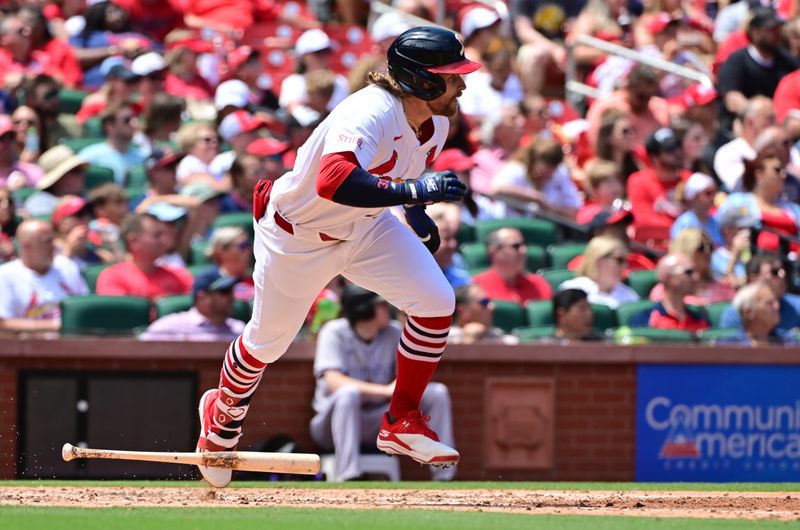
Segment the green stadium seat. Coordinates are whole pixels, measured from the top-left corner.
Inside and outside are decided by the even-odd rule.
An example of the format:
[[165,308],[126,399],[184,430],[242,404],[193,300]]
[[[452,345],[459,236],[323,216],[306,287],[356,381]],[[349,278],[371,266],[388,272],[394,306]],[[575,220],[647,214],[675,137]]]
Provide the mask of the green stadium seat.
[[527,255],[526,264],[526,269],[531,272],[539,270],[547,265],[547,254],[545,248],[539,246],[527,245],[526,248]]
[[553,314],[552,316],[553,306],[552,300],[529,301],[525,308],[527,315],[528,325],[531,327],[537,327],[550,326],[554,325]]
[[515,328],[526,326],[527,324],[526,312],[520,305],[513,302],[498,300],[493,300],[494,308],[494,325],[509,333]]
[[542,276],[550,285],[554,291],[565,281],[575,278],[576,274],[574,271],[562,268],[556,268],[552,269],[542,269],[538,271],[538,274]]
[[649,300],[640,300],[642,301],[632,302],[620,305],[616,310],[617,322],[619,326],[628,326],[631,318],[646,310],[651,310],[657,304]]
[[91,118],[86,121],[83,126],[83,136],[88,137],[103,137],[104,135],[101,119],[98,117],[96,118]]
[[143,193],[144,193],[148,186],[149,181],[146,167],[142,164],[138,164],[129,168],[126,176],[125,187],[129,197],[134,197]]
[[616,315],[613,309],[605,305],[597,304],[590,304],[594,315],[594,321],[593,328],[597,330],[604,331],[617,326]]
[[199,240],[191,244],[190,251],[190,265],[210,265],[211,261],[206,253],[209,246],[209,242],[205,240]]
[[696,338],[695,334],[689,331],[673,329],[665,329],[646,327],[638,327],[636,328],[631,328],[631,335],[637,338],[644,339],[648,342],[663,343],[687,343],[696,342]]
[[468,269],[484,269],[489,267],[489,259],[487,250],[485,244],[476,242],[472,242],[470,243],[465,243],[461,245],[459,251],[466,263]]
[[635,270],[629,272],[628,276],[627,283],[643,300],[648,299],[651,290],[658,282],[655,271],[645,270]]
[[530,342],[536,342],[544,338],[553,337],[555,332],[555,326],[532,327],[528,326],[528,327],[515,328],[511,333],[518,338],[521,343]]
[[232,226],[243,228],[248,233],[251,240],[254,238],[253,216],[252,212],[238,212],[234,213],[219,214],[213,223],[212,227],[216,228]]
[[460,223],[456,236],[457,241],[459,245],[476,241],[476,231],[474,226],[466,223]]
[[149,325],[151,305],[149,299],[138,297],[89,295],[68,297],[61,302],[61,335],[129,335]]
[[728,339],[740,336],[742,332],[737,328],[715,328],[713,327],[708,329],[700,331],[698,334],[699,340],[704,343],[710,343],[712,344],[722,340]]
[[481,220],[476,223],[476,236],[478,241],[485,242],[487,235],[497,229],[507,227],[517,228],[521,231],[526,242],[530,245],[535,245],[541,247],[546,247],[556,242],[558,231],[557,226],[553,223],[549,221],[539,219],[523,218],[508,218],[502,219]]
[[712,328],[716,328],[720,326],[722,315],[727,308],[731,306],[731,302],[719,302],[717,303],[711,304],[705,308],[707,317]]
[[106,268],[112,264],[104,263],[102,264],[89,265],[82,270],[81,273],[91,293],[96,293],[96,285],[99,274]]
[[77,153],[84,148],[88,146],[106,141],[104,137],[91,137],[93,138],[84,137],[82,138],[70,138],[64,139],[60,142],[67,146],[75,152]]
[[550,259],[550,266],[555,269],[566,269],[569,262],[575,257],[583,254],[586,248],[586,244],[582,243],[567,243],[563,244],[551,245],[546,248]]
[[26,187],[22,188],[18,188],[12,191],[12,196],[16,204],[21,207],[24,203],[27,198],[38,190],[34,187]]
[[87,92],[62,88],[59,92],[58,96],[59,102],[59,108],[58,106],[59,113],[68,114],[72,115],[77,114],[81,107],[83,100],[90,94]]
[[207,263],[203,264],[195,264],[187,265],[187,269],[192,275],[194,277],[204,272],[208,269],[214,265]]
[[92,165],[91,164],[86,172],[86,182],[85,187],[87,191],[89,191],[104,184],[113,183],[115,182],[113,169]]

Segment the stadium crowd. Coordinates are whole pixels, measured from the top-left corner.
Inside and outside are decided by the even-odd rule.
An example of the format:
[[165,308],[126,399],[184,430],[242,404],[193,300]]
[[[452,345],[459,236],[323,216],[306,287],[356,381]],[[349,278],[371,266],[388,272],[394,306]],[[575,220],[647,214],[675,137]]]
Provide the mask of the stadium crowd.
[[[452,119],[447,144],[431,169],[455,171],[470,187],[465,203],[428,206],[443,241],[435,257],[458,295],[452,342],[694,341],[699,339],[742,344],[794,344],[800,313],[794,267],[800,223],[800,6],[798,0],[519,0],[479,3],[461,0],[394,0],[389,8],[375,10],[365,0],[209,0],[1,0],[0,5],[0,333],[102,333],[101,323],[81,320],[81,308],[94,305],[124,321],[130,298],[146,299],[150,310],[144,319],[130,318],[127,331],[148,339],[181,340],[236,337],[252,303],[252,191],[258,179],[276,179],[293,166],[297,150],[336,104],[365,85],[367,72],[385,68],[385,49],[401,31],[444,13],[443,24],[461,34],[467,55],[484,66],[467,77],[458,115]],[[324,322],[338,317],[343,280],[326,287],[310,312],[304,336],[315,336]],[[600,50],[590,38],[638,53],[637,59]],[[585,84],[584,98],[566,93],[567,79]],[[685,69],[655,69],[654,61]]]

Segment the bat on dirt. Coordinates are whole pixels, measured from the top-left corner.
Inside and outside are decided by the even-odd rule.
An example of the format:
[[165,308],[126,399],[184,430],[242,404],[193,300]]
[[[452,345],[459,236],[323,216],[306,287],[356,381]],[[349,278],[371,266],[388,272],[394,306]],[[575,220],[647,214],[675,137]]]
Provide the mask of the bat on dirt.
[[314,475],[320,472],[320,458],[317,454],[249,452],[245,451],[204,452],[155,452],[96,449],[76,447],[66,442],[62,449],[62,458],[66,461],[82,458],[143,461],[196,465],[207,467],[227,468],[246,471]]

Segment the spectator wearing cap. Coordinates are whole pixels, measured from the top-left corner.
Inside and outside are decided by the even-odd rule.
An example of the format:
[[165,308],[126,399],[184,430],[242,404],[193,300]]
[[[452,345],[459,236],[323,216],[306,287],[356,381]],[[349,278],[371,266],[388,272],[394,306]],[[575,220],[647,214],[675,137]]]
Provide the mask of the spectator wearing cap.
[[222,276],[235,278],[234,295],[236,299],[251,302],[255,294],[254,281],[252,276],[253,258],[253,244],[247,232],[240,227],[221,227],[214,230],[211,235],[207,252],[208,257]]
[[712,277],[719,281],[723,281],[732,286],[742,286],[746,280],[746,271],[743,257],[749,252],[751,247],[750,228],[758,225],[759,219],[733,208],[726,208],[717,212],[715,218],[723,237],[724,243],[714,250],[711,257],[711,267]]
[[177,134],[176,141],[179,151],[185,155],[177,167],[176,174],[179,187],[192,182],[216,183],[216,179],[212,176],[210,165],[219,152],[219,136],[211,124],[204,122],[194,122],[183,125]]
[[392,11],[383,14],[376,18],[369,28],[370,39],[373,44],[373,48],[372,53],[379,58],[385,63],[388,49],[395,38],[407,30],[413,27],[409,19],[402,12],[396,11]]
[[[148,187],[144,193],[130,200],[130,208],[140,213],[146,210],[150,203],[158,201],[169,201],[177,197],[177,190],[176,167],[184,155],[169,152],[169,151],[156,148],[145,161],[148,179]],[[148,204],[141,206],[146,200]]]
[[[114,56],[107,59],[99,66],[99,71],[105,81],[100,89],[86,97],[83,101],[80,109],[76,115],[76,119],[82,126],[90,119],[102,115],[105,110],[113,105],[131,101],[141,78],[131,71],[127,62],[121,57]],[[137,111],[141,109],[137,104],[136,107]]]
[[73,52],[61,39],[50,39],[45,49],[37,49],[33,37],[34,29],[23,13],[9,13],[0,19],[0,71],[2,75],[0,85],[15,89],[25,77],[45,72],[57,79],[66,86],[73,88],[78,86],[82,77],[82,72]]
[[33,164],[20,161],[19,156],[20,151],[17,142],[17,134],[14,129],[14,123],[8,115],[0,114],[0,185],[7,187],[12,190],[27,187],[32,187],[42,180],[43,174],[41,168]]
[[244,110],[238,110],[227,115],[219,124],[218,133],[223,140],[229,143],[232,149],[216,155],[208,166],[208,171],[217,181],[221,181],[226,173],[228,173],[236,157],[246,154],[248,146],[259,138],[260,131],[267,127],[267,123]]
[[552,296],[552,289],[548,283],[543,277],[525,270],[527,258],[527,245],[522,234],[517,228],[499,228],[486,236],[486,245],[490,263],[489,269],[473,277],[473,282],[483,288],[489,297],[493,299],[510,301],[524,306],[528,301],[547,299]]
[[580,289],[569,288],[560,290],[553,296],[553,320],[555,327],[552,338],[543,340],[546,342],[554,342],[558,344],[571,344],[589,341],[599,341],[604,339],[603,335],[598,332],[593,331],[594,314],[586,292]]
[[203,41],[191,30],[177,29],[169,33],[165,38],[164,44],[167,50],[164,59],[169,69],[165,82],[165,89],[169,94],[189,100],[204,101],[212,100],[215,92],[206,79],[199,74],[197,60],[201,53],[211,52],[211,45]]
[[631,203],[635,227],[658,227],[669,228],[681,212],[681,207],[676,197],[675,191],[679,182],[688,178],[691,174],[683,168],[683,155],[681,145],[672,130],[668,128],[661,128],[650,135],[645,144],[645,148],[652,165],[631,175],[627,183],[627,195]]
[[[281,107],[294,114],[296,109],[306,106],[308,96],[306,88],[305,74],[317,70],[331,70],[332,44],[328,35],[322,29],[310,29],[301,34],[295,45],[295,53],[297,68],[297,72],[285,78],[281,85],[279,102]],[[347,79],[341,75],[336,74],[333,93],[328,103],[327,110],[331,110],[349,95],[349,87]]]
[[[185,202],[190,215],[190,232],[189,241],[195,238],[208,238],[210,227],[220,212],[220,205],[223,193],[209,184],[204,182],[193,182],[182,187],[179,195]],[[188,244],[186,252],[188,253]]]
[[727,337],[719,342],[726,344],[732,344],[753,346],[776,345],[796,345],[797,341],[793,336],[786,334],[780,335],[777,328],[780,321],[780,301],[768,284],[763,281],[757,281],[741,287],[733,299],[732,306],[741,323],[738,334],[732,337]]
[[[248,146],[246,154],[252,156],[258,157],[262,163],[262,172],[258,177],[274,181],[281,177],[288,170],[283,161],[283,156],[289,148],[289,143],[270,138],[259,138]],[[255,183],[252,178],[243,182],[240,188],[240,192],[252,195],[249,191]],[[237,187],[236,181],[233,187]]]
[[183,114],[187,108],[183,99],[164,93],[156,93],[149,106],[145,107],[144,113],[142,117],[142,130],[135,135],[134,141],[143,155],[150,156],[155,151],[171,150],[171,143],[181,126]]
[[87,161],[76,155],[67,145],[57,145],[42,154],[38,162],[44,173],[43,177],[36,185],[37,191],[27,198],[24,204],[24,210],[33,216],[44,216],[52,214],[57,204],[62,197],[70,195],[83,195],[85,187],[85,174],[89,165]]
[[201,341],[228,341],[236,339],[243,331],[245,323],[232,317],[234,305],[233,289],[236,281],[234,278],[222,276],[217,270],[211,269],[195,278],[192,288],[193,305],[188,311],[166,315],[153,322],[138,338],[142,340]]
[[220,122],[229,114],[238,110],[250,110],[251,105],[255,102],[255,97],[246,83],[238,79],[230,79],[219,84],[216,89],[214,97],[214,103],[217,114],[217,121]]
[[717,191],[716,184],[710,176],[702,173],[693,173],[682,187],[682,201],[686,207],[686,211],[677,218],[670,229],[670,236],[673,240],[681,231],[687,228],[695,228],[700,230],[710,237],[714,247],[722,245],[724,241],[720,228],[710,211],[713,206]]
[[579,289],[586,292],[590,303],[604,305],[616,310],[619,305],[640,300],[638,294],[629,287],[623,283],[623,273],[628,262],[627,256],[628,252],[624,243],[618,239],[605,236],[598,236],[590,240],[584,253],[584,259],[577,271],[578,276],[561,284],[558,289]]
[[722,126],[731,128],[734,116],[741,114],[747,106],[747,100],[759,95],[772,98],[780,80],[785,76],[800,67],[800,62],[791,56],[782,48],[781,31],[783,20],[772,7],[760,7],[753,9],[747,28],[748,46],[732,53],[721,65],[718,76],[718,88],[723,101]]
[[[742,216],[751,217],[759,220],[762,226],[792,237],[797,237],[800,223],[800,206],[782,198],[786,174],[784,163],[777,156],[765,153],[756,157],[753,161],[748,160],[745,164],[745,171],[742,181],[744,191],[730,194],[719,208],[717,216],[731,215],[727,211],[731,209]],[[758,236],[757,247],[775,251],[779,246],[778,235],[763,232]]]
[[576,221],[581,224],[589,224],[594,217],[602,210],[610,210],[622,200],[625,190],[620,173],[619,166],[613,162],[597,158],[587,163],[585,170],[584,190],[586,195],[585,203],[578,211],[576,215]]
[[588,132],[590,141],[596,142],[602,115],[608,108],[616,108],[629,114],[633,131],[633,141],[637,144],[643,144],[650,134],[661,127],[667,127],[669,123],[669,105],[666,100],[658,96],[658,82],[659,78],[657,72],[649,66],[639,64],[631,69],[627,76],[625,87],[614,92],[609,96],[595,100],[590,107],[586,117],[590,124]]
[[56,253],[72,260],[80,269],[84,269],[87,265],[98,264],[104,262],[103,258],[96,252],[96,247],[99,242],[89,229],[90,211],[88,203],[82,198],[78,196],[66,196],[61,199],[53,212],[52,223],[55,233],[54,245]]
[[139,95],[139,102],[144,109],[149,109],[153,103],[156,96],[165,92],[165,86],[167,66],[162,55],[157,52],[151,51],[138,56],[132,61],[130,69],[133,73],[139,77],[138,91]]
[[159,266],[155,261],[165,253],[164,237],[165,225],[151,214],[135,214],[126,219],[122,228],[122,237],[128,250],[128,260],[109,266],[98,275],[96,290],[97,294],[117,296],[141,296],[152,300],[161,296],[185,294],[190,291],[193,279],[189,271],[184,268]]
[[673,114],[681,115],[684,119],[701,124],[708,138],[715,140],[715,148],[721,145],[716,143],[717,138],[728,138],[731,134],[726,131],[718,131],[719,122],[718,117],[719,112],[717,103],[719,95],[715,87],[703,85],[699,82],[691,85],[678,96],[670,98],[669,102],[673,109]]
[[122,185],[126,182],[128,170],[133,166],[144,163],[145,158],[137,147],[133,146],[133,138],[138,126],[138,118],[134,106],[128,102],[118,102],[106,108],[101,116],[101,121],[106,141],[85,147],[79,152],[79,156],[91,164],[112,169],[115,182]]
[[532,204],[537,208],[573,220],[579,208],[583,205],[583,201],[570,175],[570,171],[564,163],[564,155],[563,146],[555,139],[531,140],[528,145],[518,150],[509,162],[503,166],[494,177],[492,195],[506,202],[509,207],[507,215],[524,214],[527,204]]
[[101,1],[89,5],[84,14],[85,25],[80,33],[70,38],[69,43],[73,48],[84,71],[84,87],[91,89],[95,89],[103,83],[106,77],[101,71],[100,64],[109,57],[124,57],[128,59],[133,59],[148,49],[153,49],[154,43],[143,34],[132,31],[131,22],[128,12],[115,2]]
[[472,156],[475,166],[470,175],[471,190],[487,195],[491,193],[494,176],[519,148],[524,131],[525,119],[518,105],[506,105],[496,114],[487,116],[481,125],[480,130],[481,147]]
[[717,176],[729,192],[742,191],[742,179],[745,169],[745,160],[754,160],[757,154],[754,147],[755,141],[761,132],[775,123],[775,115],[772,102],[769,98],[762,96],[756,96],[746,103],[740,115],[740,125],[737,137],[718,149],[714,158],[714,170]]
[[260,50],[244,45],[236,48],[226,55],[226,70],[224,78],[242,81],[248,88],[256,106],[276,111],[279,107],[278,98],[272,88],[263,88],[264,69]]
[[[503,21],[498,11],[487,5],[467,5],[457,13],[458,29],[464,41],[465,56],[471,60],[479,61],[484,52],[490,46],[489,42],[503,35]],[[516,46],[512,44],[512,49],[516,51]]]
[[685,301],[686,297],[692,294],[696,288],[697,274],[689,257],[681,254],[669,254],[660,259],[656,270],[657,278],[663,286],[663,298],[652,310],[643,312],[633,317],[631,321],[631,326],[645,326],[661,329],[674,329],[695,332],[711,327],[708,321],[699,311],[689,307]]
[[465,284],[455,289],[456,303],[452,326],[447,341],[451,344],[518,344],[518,339],[512,335],[508,335],[501,329],[494,326],[494,315],[495,305],[480,286],[473,284]]
[[186,225],[188,214],[187,209],[167,202],[155,202],[149,206],[146,212],[162,222],[164,229],[161,233],[162,237],[163,251],[162,255],[157,258],[156,264],[161,266],[185,268],[191,241]]
[[[685,302],[690,305],[705,306],[720,302],[731,301],[736,291],[730,284],[716,280],[713,276],[711,268],[711,259],[713,248],[712,241],[706,233],[697,228],[686,228],[678,233],[669,243],[669,254],[684,256],[690,260],[695,274],[693,291],[685,296]],[[650,299],[654,301],[660,301],[664,296],[664,285],[659,283],[651,290]]]
[[106,183],[90,191],[87,198],[87,202],[92,218],[88,225],[91,235],[95,238],[94,242],[97,246],[96,251],[106,263],[120,261],[124,258],[124,251],[120,243],[121,229],[122,224],[129,212],[127,197],[125,189],[114,183]]
[[[480,122],[488,115],[500,112],[504,105],[519,104],[523,99],[525,94],[519,77],[514,73],[514,55],[515,49],[512,41],[498,37],[489,41],[483,49],[480,59],[485,69],[467,75],[464,79],[466,87],[459,99],[459,110]],[[481,6],[474,10],[485,10]]]
[[57,331],[60,326],[60,302],[69,296],[88,294],[88,289],[76,264],[66,257],[55,255],[53,242],[54,238],[53,228],[50,224],[40,220],[28,220],[19,225],[17,232],[17,238],[20,253],[18,258],[0,266],[0,330],[16,332],[45,331]]
[[[746,266],[747,284],[758,282],[763,282],[767,284],[779,300],[779,311],[780,319],[774,330],[775,334],[783,338],[792,335],[800,324],[800,295],[792,294],[787,292],[787,279],[786,268],[777,254],[770,252],[764,252],[751,257]],[[743,328],[741,317],[734,307],[730,307],[723,312],[720,323],[720,327]]]

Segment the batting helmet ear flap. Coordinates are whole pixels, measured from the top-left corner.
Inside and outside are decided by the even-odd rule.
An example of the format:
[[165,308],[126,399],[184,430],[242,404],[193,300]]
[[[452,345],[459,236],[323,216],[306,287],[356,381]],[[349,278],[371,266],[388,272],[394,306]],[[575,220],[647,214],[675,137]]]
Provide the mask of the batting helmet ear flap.
[[446,92],[446,84],[442,77],[436,74],[432,73],[420,68],[409,68],[404,65],[390,65],[389,70],[395,79],[404,91],[421,99],[428,101],[435,99]]

